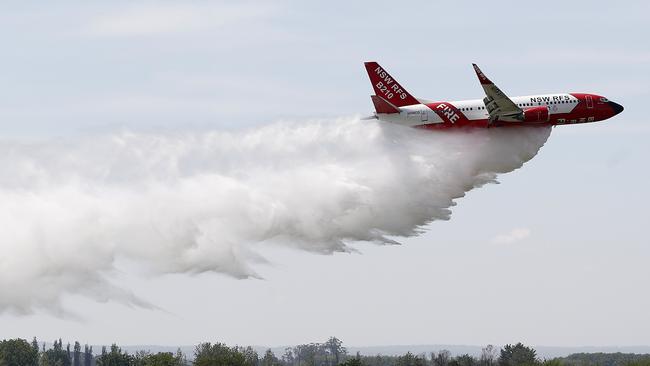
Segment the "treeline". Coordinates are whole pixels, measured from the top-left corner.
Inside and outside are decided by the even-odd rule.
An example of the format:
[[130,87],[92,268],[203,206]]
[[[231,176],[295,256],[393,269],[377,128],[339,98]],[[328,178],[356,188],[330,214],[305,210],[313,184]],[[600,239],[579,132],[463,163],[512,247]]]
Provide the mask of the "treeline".
[[535,350],[520,343],[507,345],[500,349],[490,345],[483,348],[480,356],[476,357],[468,354],[453,356],[446,349],[436,353],[414,355],[409,352],[400,356],[374,356],[350,355],[339,339],[331,336],[326,342],[304,344],[286,348],[283,354],[277,356],[270,348],[260,355],[251,347],[228,346],[222,343],[201,343],[195,347],[193,355],[188,358],[179,348],[176,353],[166,352],[153,353],[143,350],[130,354],[114,344],[108,348],[104,346],[98,354],[94,354],[92,346],[84,345],[83,349],[79,342],[64,347],[61,339],[54,342],[52,347],[48,349],[35,338],[31,342],[21,339],[0,340],[0,366],[333,366],[337,365],[348,366],[585,366],[589,365],[604,366],[650,366],[650,355],[644,355],[613,353],[586,353],[574,354],[567,357],[543,360],[538,357]]
[[562,359],[562,362],[567,365],[576,366],[589,366],[587,365],[612,366],[622,365],[631,366],[650,366],[650,355],[646,354],[637,354],[623,353],[617,352],[619,353],[578,353],[570,355]]
[[13,339],[0,341],[0,366],[154,366],[158,365],[173,366],[191,366],[180,350],[176,354],[168,353],[159,353],[153,354],[147,351],[139,351],[132,355],[124,352],[115,344],[108,349],[104,346],[98,355],[93,354],[92,346],[84,345],[83,351],[79,342],[75,342],[73,346],[68,344],[64,347],[61,339],[55,340],[51,348],[47,349],[44,342],[39,349],[39,342],[34,338],[31,343],[23,339]]

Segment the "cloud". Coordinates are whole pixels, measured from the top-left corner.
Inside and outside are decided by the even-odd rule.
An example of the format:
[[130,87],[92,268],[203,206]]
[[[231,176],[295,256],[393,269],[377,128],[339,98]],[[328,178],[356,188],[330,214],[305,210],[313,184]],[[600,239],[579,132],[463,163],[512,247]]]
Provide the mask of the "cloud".
[[503,234],[498,235],[492,239],[492,243],[497,244],[502,244],[506,245],[509,244],[513,244],[529,237],[531,233],[531,230],[527,228],[513,228],[510,232]]
[[271,12],[271,8],[262,4],[250,4],[246,2],[229,2],[193,4],[185,3],[158,3],[152,4],[140,4],[127,7],[113,13],[92,18],[87,27],[87,33],[96,36],[120,37],[127,36],[143,36],[164,35],[200,31],[208,29],[218,29],[239,22],[250,21],[242,24],[251,25]]
[[255,248],[272,244],[289,246],[314,253],[349,252],[358,240],[391,245],[396,238],[418,235],[433,220],[449,220],[454,200],[473,188],[495,181],[497,174],[515,170],[534,156],[550,134],[550,128],[529,128],[431,132],[352,118],[274,124],[244,131],[160,134],[121,134],[36,143],[0,141],[0,310],[23,314],[40,309],[64,315],[61,299],[67,294],[76,294],[98,301],[116,301],[130,306],[153,307],[146,301],[111,281],[117,260],[125,259],[151,274],[215,272],[241,279],[258,277],[254,267],[262,261]]

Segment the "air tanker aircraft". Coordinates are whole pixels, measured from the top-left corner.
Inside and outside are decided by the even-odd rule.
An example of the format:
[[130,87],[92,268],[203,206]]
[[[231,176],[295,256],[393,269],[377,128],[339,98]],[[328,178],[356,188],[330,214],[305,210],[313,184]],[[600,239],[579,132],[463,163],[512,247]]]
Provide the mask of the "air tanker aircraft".
[[366,62],[365,66],[376,94],[371,96],[376,112],[373,117],[384,121],[415,127],[434,129],[460,127],[478,127],[483,128],[517,126],[540,126],[574,124],[601,121],[612,117],[622,112],[624,107],[600,95],[585,93],[561,93],[513,97],[509,98],[493,83],[486,77],[476,64],[472,64],[487,97],[483,99],[443,102],[436,102],[414,97],[409,93],[383,68],[376,62]]

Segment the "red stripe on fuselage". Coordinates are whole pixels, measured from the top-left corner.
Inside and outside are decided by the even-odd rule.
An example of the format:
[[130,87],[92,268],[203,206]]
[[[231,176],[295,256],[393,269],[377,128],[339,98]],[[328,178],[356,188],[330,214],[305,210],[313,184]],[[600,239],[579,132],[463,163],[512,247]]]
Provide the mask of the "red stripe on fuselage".
[[453,125],[465,125],[469,121],[464,114],[459,111],[456,107],[451,104],[447,102],[436,102],[432,103],[424,104],[435,112],[444,122],[444,124]]

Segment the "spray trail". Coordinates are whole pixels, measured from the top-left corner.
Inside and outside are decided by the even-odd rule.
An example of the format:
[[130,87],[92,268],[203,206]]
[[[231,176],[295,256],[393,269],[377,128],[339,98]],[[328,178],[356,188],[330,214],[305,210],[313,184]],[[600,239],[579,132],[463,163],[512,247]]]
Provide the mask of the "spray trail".
[[253,248],[271,240],[318,254],[352,250],[349,245],[356,241],[395,243],[390,237],[417,236],[430,221],[449,219],[454,201],[473,188],[495,181],[497,174],[515,170],[535,155],[551,133],[549,128],[524,128],[442,132],[436,133],[349,118],[301,123],[279,123],[242,132],[214,132],[168,135],[125,134],[34,144],[0,141],[0,312],[28,313],[41,309],[65,315],[60,299],[66,294],[78,294],[99,301],[111,300],[142,307],[153,306],[109,280],[116,259],[127,258],[156,273],[196,273],[210,271],[241,278],[257,277],[252,264],[261,260]]

